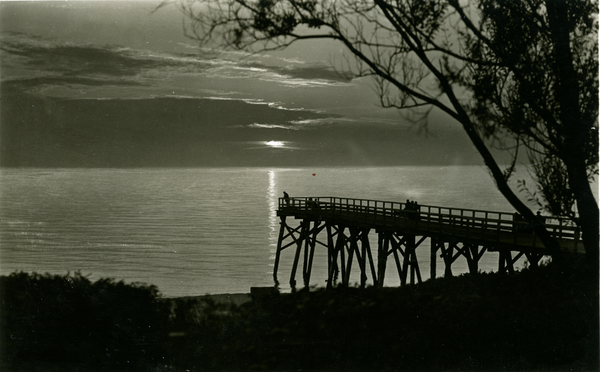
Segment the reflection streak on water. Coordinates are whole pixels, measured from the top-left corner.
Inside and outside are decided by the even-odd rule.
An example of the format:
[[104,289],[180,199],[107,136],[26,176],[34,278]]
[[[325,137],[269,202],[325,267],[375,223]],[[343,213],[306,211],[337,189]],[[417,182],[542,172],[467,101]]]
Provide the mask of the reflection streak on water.
[[[269,244],[271,255],[269,259],[272,261],[276,258],[274,255],[276,251],[277,241],[278,237],[277,232],[277,217],[275,212],[277,208],[277,203],[278,199],[276,193],[276,172],[271,169],[268,173],[269,181],[267,193],[267,196],[269,208]],[[268,265],[272,266],[275,264],[271,263]]]

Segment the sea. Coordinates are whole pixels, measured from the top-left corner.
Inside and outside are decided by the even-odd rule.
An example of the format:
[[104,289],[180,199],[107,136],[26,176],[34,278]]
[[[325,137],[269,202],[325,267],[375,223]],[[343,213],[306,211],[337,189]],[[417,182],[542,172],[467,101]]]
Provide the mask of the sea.
[[[273,287],[273,269],[279,229],[279,218],[275,215],[279,199],[285,190],[290,196],[330,196],[403,202],[408,199],[426,205],[508,212],[515,211],[497,190],[491,176],[483,166],[403,166],[397,167],[288,168],[59,169],[0,169],[0,275],[6,275],[18,271],[56,274],[79,273],[93,280],[104,278],[155,285],[164,297],[192,296],[229,293],[249,293],[251,287]],[[326,252],[324,246],[316,251],[310,286],[324,287],[326,276]],[[289,280],[294,248],[283,250],[278,275],[281,291],[291,291]],[[430,277],[429,239],[417,249],[422,280]],[[498,265],[498,253],[486,253],[480,263],[480,271],[495,271]],[[400,282],[390,259],[385,286],[398,286]],[[467,272],[466,261],[459,259],[452,269],[456,275]],[[436,276],[443,276],[443,263],[439,257]],[[376,246],[377,238],[372,232],[371,245]],[[359,283],[357,271],[350,281]],[[528,177],[527,172],[521,172],[522,179]],[[302,284],[301,273],[295,279]]]

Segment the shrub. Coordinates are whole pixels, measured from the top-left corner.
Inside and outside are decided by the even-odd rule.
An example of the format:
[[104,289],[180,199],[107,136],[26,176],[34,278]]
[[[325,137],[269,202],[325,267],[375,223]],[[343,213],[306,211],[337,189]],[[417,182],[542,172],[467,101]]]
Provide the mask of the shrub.
[[[515,275],[479,274],[433,280],[417,285],[398,288],[357,288],[305,291],[254,301],[227,312],[214,305],[205,305],[203,317],[197,317],[193,327],[184,327],[187,335],[179,340],[176,348],[182,357],[175,358],[183,369],[199,369],[335,370],[355,371],[374,370],[442,371],[447,370],[598,370],[598,294],[593,283],[578,271],[562,271],[553,266],[519,272]],[[180,308],[180,319],[191,319],[185,312],[196,309],[188,303]]]
[[164,357],[164,345],[168,316],[166,308],[158,299],[157,287],[135,283],[127,284],[110,279],[101,279],[94,283],[78,272],[73,275],[57,275],[16,272],[8,276],[0,276],[0,293],[2,300],[0,305],[1,347],[2,366],[17,369],[23,364],[48,363],[67,363],[85,366],[109,366],[121,368],[137,368],[141,365],[156,362]]

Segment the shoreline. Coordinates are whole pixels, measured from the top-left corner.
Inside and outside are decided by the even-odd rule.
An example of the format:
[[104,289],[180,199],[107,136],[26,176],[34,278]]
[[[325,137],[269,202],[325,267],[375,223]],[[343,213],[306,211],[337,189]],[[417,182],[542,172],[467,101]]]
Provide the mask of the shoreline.
[[213,301],[218,304],[232,304],[238,306],[252,301],[251,293],[224,293],[222,294],[209,294],[193,296],[169,297],[164,297],[163,300],[170,301],[182,301],[193,300],[197,301],[208,300],[206,299]]

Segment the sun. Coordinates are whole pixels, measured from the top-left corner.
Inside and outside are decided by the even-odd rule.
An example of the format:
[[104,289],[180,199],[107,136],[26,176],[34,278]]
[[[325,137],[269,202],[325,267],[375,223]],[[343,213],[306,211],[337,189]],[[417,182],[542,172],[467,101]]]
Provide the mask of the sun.
[[272,141],[265,142],[266,145],[275,148],[281,148],[285,146],[284,142],[282,141],[276,141],[270,140]]

